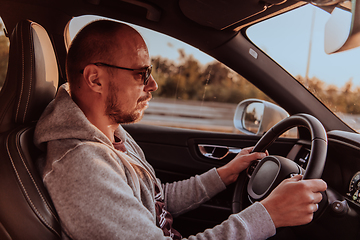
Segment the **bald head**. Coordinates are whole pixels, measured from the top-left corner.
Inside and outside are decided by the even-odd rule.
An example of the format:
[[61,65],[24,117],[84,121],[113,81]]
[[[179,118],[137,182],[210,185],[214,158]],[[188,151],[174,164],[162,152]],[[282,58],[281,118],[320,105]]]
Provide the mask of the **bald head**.
[[106,20],[99,20],[89,24],[82,29],[73,40],[68,52],[66,63],[66,68],[68,80],[72,92],[79,86],[81,77],[82,77],[81,71],[89,64],[97,62],[104,62],[109,64],[113,64],[118,61],[125,63],[128,58],[144,54],[144,50],[148,54],[145,42],[137,31],[128,25],[122,23]]

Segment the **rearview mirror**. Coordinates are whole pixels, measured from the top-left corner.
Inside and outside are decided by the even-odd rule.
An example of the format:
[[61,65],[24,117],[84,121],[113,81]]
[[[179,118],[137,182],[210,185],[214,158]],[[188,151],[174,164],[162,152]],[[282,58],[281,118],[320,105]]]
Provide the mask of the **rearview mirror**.
[[351,12],[338,8],[334,8],[331,16],[325,26],[325,34],[324,38],[325,48],[325,52],[328,54],[339,52],[355,48],[360,46],[360,0],[352,0]]

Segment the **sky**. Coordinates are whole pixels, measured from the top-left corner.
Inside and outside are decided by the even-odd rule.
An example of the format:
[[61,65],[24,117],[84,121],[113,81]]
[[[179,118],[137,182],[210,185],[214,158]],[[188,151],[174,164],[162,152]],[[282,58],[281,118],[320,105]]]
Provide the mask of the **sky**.
[[328,84],[332,84],[340,87],[351,78],[354,85],[360,86],[360,48],[356,48],[352,50],[336,53],[329,55],[325,53],[324,46],[324,35],[325,25],[331,15],[311,5],[306,6],[298,9],[249,28],[247,32],[250,39],[264,51],[294,76],[299,75],[306,76],[307,63],[309,56],[309,45],[310,41],[312,20],[314,21],[312,36],[312,44],[310,56],[309,78],[316,77]]
[[[178,49],[184,49],[186,54],[192,55],[197,59],[204,65],[210,62],[214,61],[214,58],[193,47],[178,40],[174,38],[168,36],[145,28],[130,24],[141,33],[145,41],[148,46],[150,56],[154,57],[159,55],[175,61],[177,61],[180,56]],[[91,16],[83,16],[85,17],[80,17],[73,19],[70,25],[70,35],[72,39],[78,31],[87,23],[96,19],[101,19],[101,17]]]
[[[327,83],[341,87],[352,78],[353,85],[360,86],[360,48],[348,51],[327,55],[324,50],[324,34],[325,24],[331,15],[311,5],[308,5],[255,25],[247,30],[248,37],[260,48],[281,65],[290,73],[294,76],[300,75],[305,77],[307,68],[307,62],[310,58],[310,66],[308,70],[308,75],[310,78],[315,77]],[[172,60],[177,61],[179,57],[178,49],[184,49],[185,53],[189,55],[191,54],[204,65],[214,60],[214,59],[201,51],[175,39],[148,29],[132,25],[135,28],[142,34],[148,46],[150,55],[155,56],[160,55]],[[75,18],[70,25],[70,34],[72,38],[80,28],[89,22],[100,17],[90,16]],[[309,44],[311,34],[313,39],[309,59]],[[314,22],[313,31],[311,31],[312,22]]]

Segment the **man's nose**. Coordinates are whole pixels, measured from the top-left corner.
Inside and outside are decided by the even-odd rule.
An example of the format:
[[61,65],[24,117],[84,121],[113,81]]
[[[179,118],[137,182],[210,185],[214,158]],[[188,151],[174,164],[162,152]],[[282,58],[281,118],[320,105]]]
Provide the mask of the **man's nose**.
[[158,85],[156,81],[155,80],[152,75],[150,75],[149,80],[147,84],[146,86],[145,84],[144,91],[148,92],[152,92],[157,90],[158,89]]

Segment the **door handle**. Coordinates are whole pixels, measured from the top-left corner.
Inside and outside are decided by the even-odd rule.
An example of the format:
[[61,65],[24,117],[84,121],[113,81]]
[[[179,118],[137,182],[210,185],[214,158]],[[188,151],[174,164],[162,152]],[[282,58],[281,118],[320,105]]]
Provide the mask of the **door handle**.
[[237,154],[242,150],[239,148],[224,146],[216,145],[202,144],[198,144],[198,146],[200,153],[204,156],[208,158],[217,160],[221,160],[230,154]]

